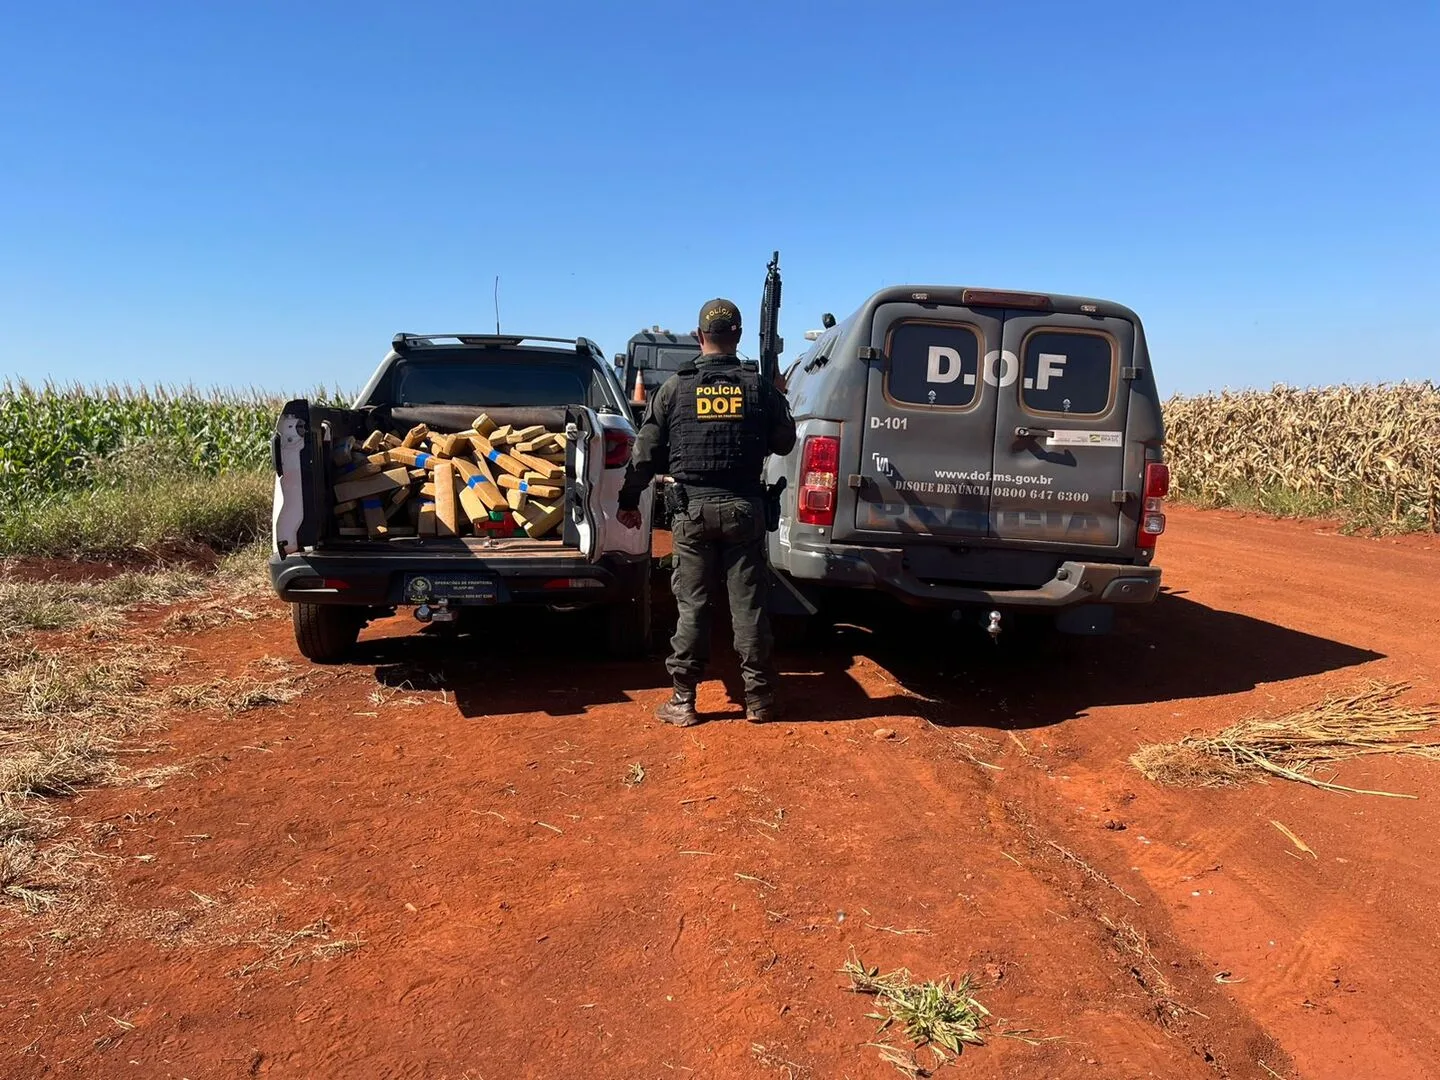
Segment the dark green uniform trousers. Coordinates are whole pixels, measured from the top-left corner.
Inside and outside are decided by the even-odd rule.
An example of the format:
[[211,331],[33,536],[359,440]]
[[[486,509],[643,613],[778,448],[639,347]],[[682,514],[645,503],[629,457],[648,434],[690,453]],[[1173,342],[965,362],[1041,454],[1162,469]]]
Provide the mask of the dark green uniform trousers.
[[719,579],[725,580],[732,617],[734,648],[740,660],[747,706],[768,706],[774,702],[777,678],[772,659],[773,639],[766,606],[769,569],[766,564],[764,507],[760,499],[737,498],[693,503],[675,515],[672,525],[673,553],[672,590],[680,613],[667,668],[681,696],[692,696],[709,660],[711,597]]

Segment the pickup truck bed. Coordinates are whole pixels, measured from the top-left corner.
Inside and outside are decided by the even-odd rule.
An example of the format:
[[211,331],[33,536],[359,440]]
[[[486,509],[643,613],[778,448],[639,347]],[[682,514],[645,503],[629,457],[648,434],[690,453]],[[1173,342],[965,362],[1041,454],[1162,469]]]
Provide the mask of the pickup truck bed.
[[[517,409],[446,405],[341,409],[298,400],[287,404],[278,422],[274,444],[277,479],[274,551],[268,565],[275,594],[292,605],[298,646],[307,658],[325,663],[343,659],[366,622],[409,607],[420,621],[456,621],[461,610],[511,604],[594,609],[603,616],[601,645],[617,655],[635,656],[649,647],[650,548],[648,531],[621,529],[612,522],[624,461],[609,461],[612,443],[627,451],[634,429],[619,411],[604,413],[583,405]],[[362,440],[376,430],[399,435],[421,422],[433,432],[462,432],[481,411],[498,424],[566,430],[571,438],[564,479],[563,515],[556,535],[543,537],[402,535],[388,538],[342,535],[336,525],[332,448],[342,439]]]

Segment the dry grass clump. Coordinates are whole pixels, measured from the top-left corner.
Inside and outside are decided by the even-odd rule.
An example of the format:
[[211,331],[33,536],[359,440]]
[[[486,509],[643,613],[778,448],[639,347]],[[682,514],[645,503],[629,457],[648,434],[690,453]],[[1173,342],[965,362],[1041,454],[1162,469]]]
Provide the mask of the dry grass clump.
[[87,744],[139,730],[153,718],[156,702],[146,691],[150,678],[172,672],[177,658],[173,651],[126,643],[105,649],[17,650],[15,659],[0,666],[0,732],[25,733],[33,737],[43,733],[70,743]]
[[258,621],[264,618],[277,618],[287,613],[277,608],[256,611],[246,607],[236,606],[232,598],[225,598],[195,607],[182,609],[171,613],[161,624],[162,632],[168,634],[192,634],[219,628],[233,623]]
[[271,551],[266,544],[253,544],[231,553],[223,558],[208,581],[212,599],[195,607],[181,609],[168,616],[162,624],[162,631],[169,633],[194,633],[217,628],[239,622],[249,622],[288,616],[288,607],[273,600],[265,563]]
[[0,845],[25,841],[32,842],[46,838],[58,831],[60,824],[54,817],[30,807],[22,808],[18,800],[0,797]]
[[168,698],[171,703],[185,709],[236,713],[240,713],[270,706],[287,704],[302,693],[302,676],[290,676],[268,681],[247,676],[237,678],[218,678],[202,684],[181,685],[170,688]]
[[[38,796],[69,796],[79,787],[103,782],[114,775],[115,767],[104,751],[95,745],[50,745],[42,749],[25,749],[13,751],[0,751],[0,799],[23,798]],[[0,824],[0,836],[4,825]]]
[[226,555],[221,561],[216,570],[217,581],[222,590],[231,597],[250,597],[258,595],[272,596],[266,563],[271,553],[270,544],[263,542],[258,542],[238,549]]
[[121,625],[123,613],[136,607],[173,604],[209,595],[200,605],[175,611],[161,624],[166,633],[203,631],[238,621],[248,622],[287,614],[283,605],[261,603],[270,592],[264,564],[269,548],[256,544],[224,557],[214,572],[206,573],[187,567],[168,567],[154,570],[126,572],[98,581],[34,581],[6,578],[0,570],[0,640],[10,640],[28,632],[87,628],[108,633]]
[[1431,382],[1304,388],[1278,386],[1268,391],[1229,391],[1192,397],[1173,397],[1164,404],[1167,451],[1176,495],[1210,506],[1251,507],[1284,514],[1340,513],[1355,525],[1386,529],[1437,529],[1440,497],[1440,387]]
[[1357,757],[1396,753],[1440,762],[1440,744],[1416,742],[1412,737],[1426,733],[1440,724],[1440,714],[1433,706],[1413,707],[1398,702],[1408,685],[1373,683],[1358,692],[1330,696],[1315,705],[1277,719],[1249,718],[1213,735],[1189,735],[1174,743],[1142,745],[1130,758],[1131,764],[1152,782],[1178,786],[1224,786],[1276,776],[1331,790],[1409,798],[1415,796],[1350,788],[1312,775],[1317,771]]
[[322,917],[296,931],[285,933],[269,933],[262,939],[249,942],[262,948],[264,953],[260,957],[230,972],[234,976],[245,977],[265,968],[277,969],[298,964],[304,961],[324,961],[338,958],[362,947],[364,943],[362,939],[332,939],[332,926]]
[[40,652],[34,644],[24,638],[18,638],[8,642],[0,642],[0,669],[0,676],[32,662],[40,656]]
[[40,849],[31,841],[14,839],[0,842],[0,899],[18,900],[30,913],[37,913],[55,905],[66,891],[74,887],[79,878],[80,851],[71,844],[53,844]]
[[163,605],[200,595],[207,589],[209,582],[203,573],[187,567],[169,567],[157,570],[126,572],[96,584],[80,586],[83,597],[96,604],[109,607],[128,607],[144,605]]
[[[868,968],[854,955],[842,966],[841,973],[849,977],[852,992],[873,995],[884,1011],[867,1014],[869,1018],[881,1021],[880,1034],[897,1024],[917,1047],[929,1046],[943,1064],[946,1060],[945,1051],[958,1056],[965,1045],[984,1045],[982,1029],[990,1013],[970,994],[974,983],[968,974],[957,981],[944,977],[939,980],[915,983],[907,969],[903,968],[881,975],[878,967]],[[928,1076],[928,1072],[915,1063],[913,1057],[888,1044],[873,1044],[880,1050],[881,1058],[911,1076]]]
[[119,621],[119,613],[137,606],[175,603],[204,593],[210,584],[200,572],[185,568],[168,568],[154,571],[122,573],[104,580],[71,582],[38,582],[0,578],[0,640],[36,630],[66,630],[88,625],[100,629],[112,629]]
[[52,845],[54,853],[47,856],[40,845],[54,837],[63,826],[63,821],[49,811],[42,802],[15,797],[7,793],[0,796],[0,904],[5,900],[18,901],[32,914],[51,906],[77,879],[77,849],[69,845]]
[[0,642],[7,642],[17,635],[30,631],[46,631],[70,629],[86,621],[86,609],[63,587],[57,589],[41,584],[0,579]]

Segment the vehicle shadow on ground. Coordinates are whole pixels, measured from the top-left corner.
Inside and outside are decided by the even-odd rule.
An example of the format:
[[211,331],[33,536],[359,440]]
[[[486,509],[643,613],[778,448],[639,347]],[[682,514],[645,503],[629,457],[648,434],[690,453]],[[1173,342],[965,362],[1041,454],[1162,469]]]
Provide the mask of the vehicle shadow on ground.
[[621,662],[606,657],[597,629],[580,614],[517,610],[497,617],[492,624],[456,632],[440,627],[415,628],[409,634],[362,640],[353,655],[357,664],[374,666],[376,682],[395,689],[442,690],[452,695],[460,715],[469,718],[535,712],[558,716],[576,716],[595,706],[631,702],[637,695],[649,702],[650,692],[671,686],[663,664],[663,650],[653,658]]
[[1113,633],[1097,637],[1071,637],[1033,628],[1003,632],[995,643],[976,627],[957,627],[909,612],[837,627],[815,652],[817,672],[787,677],[787,689],[799,701],[815,701],[812,719],[823,720],[827,697],[860,657],[873,662],[895,681],[898,692],[915,695],[919,705],[910,710],[937,724],[1030,728],[1064,722],[1097,707],[1145,704],[1246,692],[1261,684],[1320,674],[1381,659],[1384,655],[1240,614],[1212,608],[1174,593],[1163,593],[1153,605],[1119,613]]
[[[836,722],[918,716],[937,724],[1022,729],[1061,723],[1096,707],[1143,704],[1244,692],[1266,683],[1325,673],[1381,659],[1382,654],[1195,602],[1178,593],[1164,593],[1153,605],[1121,613],[1112,635],[1088,638],[1011,628],[995,643],[976,626],[955,626],[944,619],[908,611],[883,611],[828,629],[814,644],[777,650],[788,721]],[[667,590],[658,595],[652,656],[644,661],[606,660],[596,631],[581,614],[515,610],[499,613],[472,632],[457,635],[431,630],[361,642],[356,659],[375,668],[375,679],[385,686],[448,691],[465,718],[536,712],[557,716],[575,716],[594,706],[639,701],[652,708],[670,685],[663,663],[675,614]],[[722,603],[718,610],[710,679],[722,680],[735,708],[706,716],[707,721],[742,717],[738,664],[728,645],[728,615]]]

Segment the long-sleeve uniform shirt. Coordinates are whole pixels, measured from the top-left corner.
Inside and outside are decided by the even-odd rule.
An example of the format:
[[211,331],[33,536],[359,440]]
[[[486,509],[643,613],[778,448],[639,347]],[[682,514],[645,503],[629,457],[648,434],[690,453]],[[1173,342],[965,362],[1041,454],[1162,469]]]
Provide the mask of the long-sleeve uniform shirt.
[[[655,477],[668,472],[670,424],[680,380],[672,375],[650,400],[638,433],[619,500],[620,510],[638,509],[640,495]],[[762,378],[760,385],[768,453],[785,455],[795,446],[796,426],[786,398],[770,383]],[[731,479],[722,484],[710,485],[693,481],[685,482],[686,497],[693,503],[738,496],[753,497],[763,494],[763,478],[758,474],[738,483]],[[735,356],[702,356],[697,365],[702,373],[732,370],[738,373],[741,365]]]

